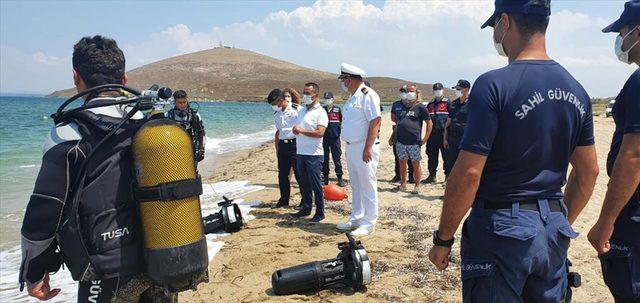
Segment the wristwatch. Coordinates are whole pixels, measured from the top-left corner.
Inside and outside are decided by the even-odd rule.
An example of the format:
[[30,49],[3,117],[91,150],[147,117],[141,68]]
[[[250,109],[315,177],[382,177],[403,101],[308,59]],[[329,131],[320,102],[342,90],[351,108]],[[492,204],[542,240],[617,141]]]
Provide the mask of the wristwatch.
[[446,247],[450,248],[451,247],[452,247],[455,241],[455,238],[453,238],[449,240],[442,240],[439,236],[439,230],[435,230],[433,233],[433,244],[437,246]]

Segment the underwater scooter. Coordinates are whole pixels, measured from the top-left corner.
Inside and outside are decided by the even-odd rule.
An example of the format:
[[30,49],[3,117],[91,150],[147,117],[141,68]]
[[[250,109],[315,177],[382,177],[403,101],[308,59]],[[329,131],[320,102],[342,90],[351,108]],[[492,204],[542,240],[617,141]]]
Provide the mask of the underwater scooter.
[[348,242],[338,244],[340,252],[336,258],[322,261],[316,261],[275,271],[272,275],[272,287],[275,294],[280,295],[294,294],[333,288],[351,287],[358,292],[365,285],[371,283],[371,268],[369,258],[364,247],[360,241],[356,241],[351,235],[347,233]]
[[223,196],[224,201],[217,204],[222,208],[219,212],[205,217],[203,217],[204,229],[205,234],[215,233],[223,230],[228,233],[239,231],[242,227],[243,223],[242,215],[239,206],[225,196]]

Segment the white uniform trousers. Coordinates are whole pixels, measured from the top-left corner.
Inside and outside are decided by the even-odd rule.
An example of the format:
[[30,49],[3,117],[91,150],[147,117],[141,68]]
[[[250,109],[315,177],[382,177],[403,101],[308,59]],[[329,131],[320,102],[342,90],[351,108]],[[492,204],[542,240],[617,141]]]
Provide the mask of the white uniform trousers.
[[352,212],[349,220],[354,222],[359,226],[375,225],[379,214],[378,209],[377,172],[380,156],[380,143],[374,144],[372,148],[372,159],[368,164],[363,161],[363,153],[365,141],[356,143],[346,144],[346,159],[352,193]]

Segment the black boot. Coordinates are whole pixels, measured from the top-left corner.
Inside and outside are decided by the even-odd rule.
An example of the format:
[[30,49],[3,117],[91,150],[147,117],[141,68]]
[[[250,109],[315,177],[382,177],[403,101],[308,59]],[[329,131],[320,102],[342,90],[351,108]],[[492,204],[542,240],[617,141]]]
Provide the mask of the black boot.
[[324,220],[325,216],[317,213],[310,219],[311,224],[312,223],[317,223],[323,220]]
[[277,201],[279,202],[274,206],[273,207],[274,209],[278,208],[287,207],[289,206],[289,204],[287,201],[286,203],[281,201]]
[[327,176],[323,176],[323,185],[328,185],[329,183],[329,177]]
[[402,179],[398,176],[394,176],[391,180],[390,182],[395,183],[402,181],[400,180]]
[[341,178],[343,177],[338,177],[338,186],[343,187],[347,186],[346,185],[346,182]]
[[425,179],[421,181],[421,183],[426,184],[434,183],[436,178],[435,174],[429,174],[429,176]]
[[291,215],[292,217],[296,218],[300,218],[309,216],[311,214],[311,210],[306,210],[302,209],[297,212]]

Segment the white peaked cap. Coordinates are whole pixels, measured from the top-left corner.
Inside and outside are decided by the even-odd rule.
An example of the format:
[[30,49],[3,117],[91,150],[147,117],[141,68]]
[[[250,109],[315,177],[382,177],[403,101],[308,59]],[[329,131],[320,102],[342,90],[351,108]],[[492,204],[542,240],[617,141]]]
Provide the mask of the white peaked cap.
[[344,62],[341,66],[341,73],[355,76],[361,76],[365,75],[365,71],[357,66],[345,63]]

